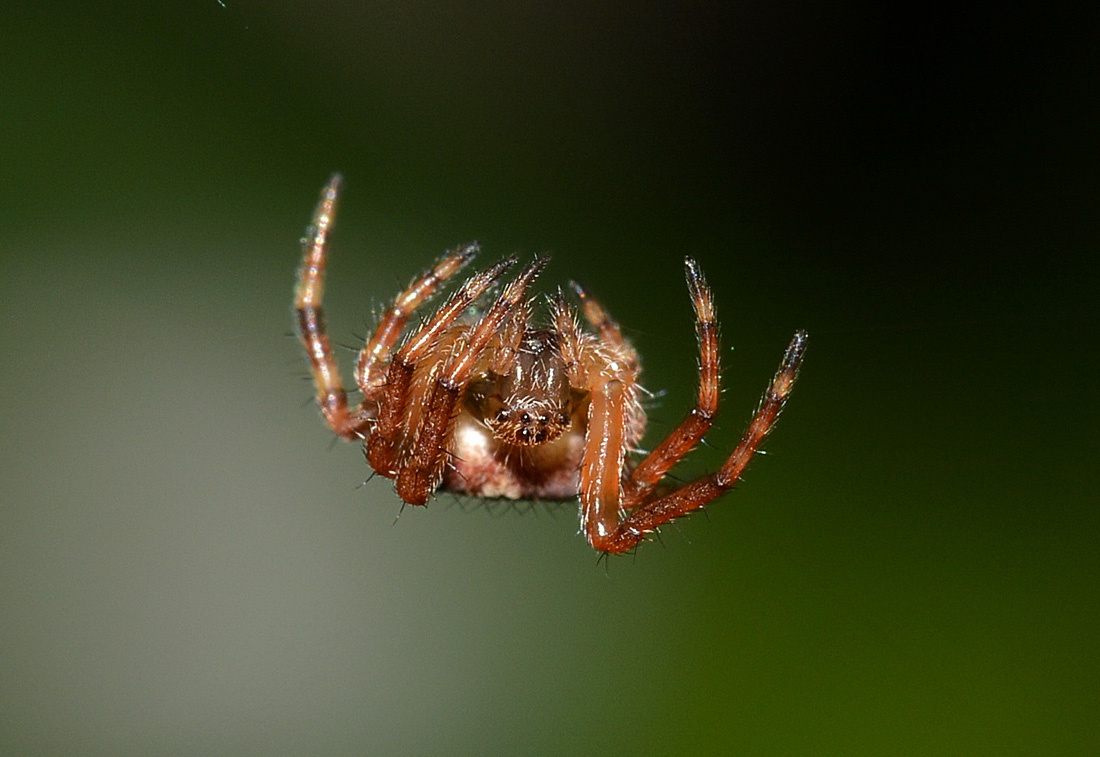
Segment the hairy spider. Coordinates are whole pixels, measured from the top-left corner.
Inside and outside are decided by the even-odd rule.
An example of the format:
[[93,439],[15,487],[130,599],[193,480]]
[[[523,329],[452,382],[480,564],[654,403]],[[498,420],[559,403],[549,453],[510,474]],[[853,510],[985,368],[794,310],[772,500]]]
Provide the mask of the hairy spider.
[[299,334],[309,357],[319,405],[327,423],[340,438],[364,440],[366,458],[375,472],[395,480],[397,494],[406,504],[425,505],[437,489],[490,498],[567,500],[579,496],[581,528],[593,548],[609,554],[628,551],[661,525],[697,509],[733,487],[776,420],[794,384],[807,342],[806,333],[797,331],[742,440],[719,469],[679,488],[660,485],[670,469],[703,438],[717,412],[719,389],[718,327],[711,292],[696,261],[685,259],[687,282],[695,313],[700,356],[700,383],[696,407],[658,446],[638,461],[631,457],[644,432],[646,417],[640,402],[638,354],[600,303],[578,284],[571,284],[590,331],[583,330],[560,292],[550,299],[549,323],[541,327],[532,326],[527,289],[548,261],[538,257],[502,288],[487,310],[477,303],[517,261],[512,256],[467,279],[432,316],[405,333],[408,317],[474,257],[479,247],[473,243],[447,253],[397,297],[358,356],[355,378],[363,400],[350,409],[324,325],[322,299],[327,244],[342,180],[335,174],[323,191],[305,238],[295,297]]

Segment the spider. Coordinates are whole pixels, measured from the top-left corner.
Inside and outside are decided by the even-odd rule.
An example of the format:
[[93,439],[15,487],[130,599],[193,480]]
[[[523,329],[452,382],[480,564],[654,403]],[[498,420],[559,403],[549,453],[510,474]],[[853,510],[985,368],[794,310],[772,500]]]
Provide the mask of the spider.
[[[719,339],[712,293],[697,262],[685,259],[687,283],[694,309],[700,356],[700,381],[696,406],[666,438],[640,460],[633,456],[646,426],[638,355],[599,301],[580,285],[570,283],[588,328],[584,329],[560,291],[550,299],[547,325],[533,325],[527,289],[549,261],[538,256],[507,284],[498,286],[517,258],[511,256],[466,279],[434,314],[405,332],[409,317],[472,259],[479,247],[475,242],[446,253],[396,298],[359,354],[354,376],[363,400],[350,408],[325,327],[322,300],[327,244],[343,179],[337,174],[325,186],[305,238],[295,292],[298,332],[309,359],[319,404],[327,425],[341,438],[363,441],[366,459],[376,473],[395,480],[396,494],[409,505],[425,505],[437,489],[486,498],[565,500],[579,498],[581,528],[591,546],[604,554],[629,551],[660,526],[700,508],[734,486],[773,425],[793,388],[807,342],[806,333],[797,332],[742,439],[719,470],[677,488],[661,484],[669,470],[704,437],[717,412],[719,389]],[[488,308],[479,302],[499,290]]]

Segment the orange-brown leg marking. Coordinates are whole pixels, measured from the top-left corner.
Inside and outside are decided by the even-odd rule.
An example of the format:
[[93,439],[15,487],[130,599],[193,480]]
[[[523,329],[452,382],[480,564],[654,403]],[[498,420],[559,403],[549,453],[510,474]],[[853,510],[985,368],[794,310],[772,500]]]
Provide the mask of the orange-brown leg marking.
[[687,281],[696,317],[696,329],[700,355],[700,380],[697,404],[687,417],[634,469],[624,485],[624,508],[630,511],[646,499],[669,470],[698,443],[711,426],[718,408],[720,363],[718,329],[711,291],[698,264],[690,257],[685,259]]
[[319,404],[326,422],[337,435],[349,439],[361,436],[368,422],[357,414],[349,412],[346,393],[342,386],[337,362],[327,335],[322,307],[327,238],[333,224],[342,178],[337,174],[332,176],[322,193],[306,235],[302,241],[303,255],[295,291],[295,305],[299,337],[307,352]]
[[527,288],[549,260],[537,257],[516,279],[509,283],[495,303],[470,333],[462,347],[450,356],[435,380],[430,393],[410,457],[397,474],[397,494],[407,503],[417,505],[425,504],[438,485],[442,477],[456,410],[485,347],[497,336],[502,326],[516,308],[522,306]]
[[733,487],[774,424],[793,387],[805,351],[807,336],[805,332],[797,332],[788,347],[779,369],[763,398],[760,406],[737,447],[719,470],[654,501],[640,505],[609,534],[605,537],[590,541],[595,548],[605,552],[619,553],[632,549],[644,536],[666,523],[701,507]]
[[511,257],[500,261],[492,267],[472,277],[414,333],[405,342],[397,351],[388,365],[385,382],[378,392],[378,417],[367,442],[367,458],[373,469],[383,476],[392,478],[397,475],[400,447],[403,435],[403,424],[415,366],[441,336],[474,302],[497,279],[516,261]]
[[439,259],[433,268],[414,282],[396,298],[391,307],[385,312],[376,329],[359,356],[356,372],[357,382],[365,397],[375,398],[379,393],[385,378],[385,368],[391,349],[400,337],[410,315],[432,295],[449,278],[466,266],[479,250],[476,241],[449,252]]

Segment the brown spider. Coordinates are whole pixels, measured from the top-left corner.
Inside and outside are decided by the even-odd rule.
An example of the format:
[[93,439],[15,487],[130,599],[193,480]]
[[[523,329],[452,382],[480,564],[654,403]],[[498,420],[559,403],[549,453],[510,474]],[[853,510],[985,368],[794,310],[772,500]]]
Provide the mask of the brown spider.
[[776,420],[794,384],[807,342],[806,333],[797,331],[742,440],[719,470],[671,491],[659,485],[670,469],[703,438],[717,411],[719,388],[718,329],[711,292],[696,261],[685,259],[688,286],[694,307],[700,354],[700,385],[696,407],[653,451],[637,462],[629,457],[642,437],[647,417],[640,404],[639,356],[601,305],[578,284],[571,284],[592,333],[583,330],[559,291],[551,300],[549,326],[531,327],[528,287],[548,261],[538,257],[503,288],[487,311],[476,303],[517,261],[512,256],[469,278],[432,316],[401,338],[410,315],[471,260],[479,247],[473,243],[449,252],[396,298],[359,354],[355,376],[363,401],[350,410],[323,322],[322,299],[327,239],[334,217],[342,177],[334,175],[324,190],[305,238],[295,297],[299,333],[309,357],[319,403],[328,426],[342,438],[364,440],[367,460],[376,473],[396,480],[396,493],[406,503],[423,506],[437,489],[484,497],[561,500],[579,497],[581,527],[592,547],[608,554],[628,551],[660,526],[707,504],[734,485]]

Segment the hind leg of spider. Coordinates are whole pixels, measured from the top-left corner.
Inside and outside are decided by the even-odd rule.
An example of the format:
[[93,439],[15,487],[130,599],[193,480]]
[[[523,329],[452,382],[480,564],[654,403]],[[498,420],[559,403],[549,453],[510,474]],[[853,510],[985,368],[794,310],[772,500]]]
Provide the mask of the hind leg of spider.
[[638,506],[613,529],[591,541],[594,547],[608,553],[621,553],[631,549],[648,534],[665,524],[705,505],[733,487],[773,426],[792,390],[805,350],[807,337],[804,332],[797,332],[787,349],[779,369],[766,392],[754,417],[738,445],[720,469],[664,496]]
[[718,329],[712,295],[701,269],[693,259],[689,257],[685,259],[687,282],[696,318],[696,331],[699,348],[699,362],[700,380],[696,405],[682,422],[648,455],[636,466],[624,484],[623,506],[628,512],[647,499],[668,471],[698,443],[711,426],[718,409],[720,366]]
[[318,403],[327,424],[339,436],[349,439],[363,437],[369,422],[361,408],[354,410],[348,409],[347,396],[340,379],[338,365],[327,334],[322,306],[325,264],[328,236],[334,221],[341,181],[341,177],[337,174],[332,176],[322,193],[306,235],[302,240],[303,254],[295,290],[295,307],[299,338],[305,349],[309,360]]

